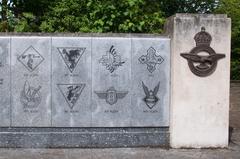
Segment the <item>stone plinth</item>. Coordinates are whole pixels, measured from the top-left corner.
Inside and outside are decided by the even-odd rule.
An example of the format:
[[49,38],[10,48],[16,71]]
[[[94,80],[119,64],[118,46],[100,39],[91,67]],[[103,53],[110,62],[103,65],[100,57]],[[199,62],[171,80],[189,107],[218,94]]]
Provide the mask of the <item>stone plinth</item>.
[[[167,27],[167,31],[171,38],[171,106],[170,110],[171,114],[170,121],[170,142],[172,147],[177,148],[186,147],[191,148],[214,147],[227,147],[228,143],[229,103],[230,65],[230,49],[231,27],[231,20],[224,15],[203,15],[177,14],[170,18],[166,26]],[[191,55],[197,55],[202,56],[202,58],[196,57]],[[209,57],[210,56],[208,55],[219,54]]]

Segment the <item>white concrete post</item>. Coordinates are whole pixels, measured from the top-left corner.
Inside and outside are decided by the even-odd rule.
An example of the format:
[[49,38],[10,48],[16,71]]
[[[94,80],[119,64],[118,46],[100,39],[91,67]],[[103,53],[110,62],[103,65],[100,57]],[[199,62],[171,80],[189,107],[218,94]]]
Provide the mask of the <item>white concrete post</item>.
[[[184,14],[177,14],[174,16],[170,17],[167,23],[167,32],[171,37],[171,93],[170,124],[170,143],[172,148],[181,148],[185,147],[192,148],[215,147],[228,147],[229,106],[230,72],[230,50],[231,28],[231,20],[225,15],[206,15]],[[198,45],[198,48],[194,48]],[[190,66],[192,67],[190,71]]]

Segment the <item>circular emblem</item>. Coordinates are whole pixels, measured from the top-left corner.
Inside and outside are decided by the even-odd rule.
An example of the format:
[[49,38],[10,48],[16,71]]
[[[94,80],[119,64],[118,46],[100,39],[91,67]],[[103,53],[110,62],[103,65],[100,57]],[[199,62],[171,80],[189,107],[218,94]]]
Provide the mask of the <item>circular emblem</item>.
[[181,56],[187,60],[188,61],[188,65],[191,71],[191,72],[200,77],[205,77],[211,75],[216,69],[218,60],[225,57],[225,55],[223,54],[217,54],[214,50],[214,49],[210,47],[210,45],[212,38],[210,34],[206,32],[204,27],[202,27],[200,32],[195,35],[194,39],[196,42],[196,47],[195,47],[188,53],[181,53]]
[[[217,65],[217,61],[212,61],[209,59],[209,55],[216,55],[215,51],[210,47],[206,46],[197,46],[191,50],[190,53],[190,54],[195,55],[201,57],[199,58],[201,59],[196,59],[196,63],[194,60],[188,60],[188,64],[190,69],[194,74],[198,76],[203,77],[207,76],[213,73],[216,69]],[[203,53],[209,54],[206,56],[200,55]],[[197,56],[196,58],[198,58]],[[199,61],[200,60],[200,63]]]

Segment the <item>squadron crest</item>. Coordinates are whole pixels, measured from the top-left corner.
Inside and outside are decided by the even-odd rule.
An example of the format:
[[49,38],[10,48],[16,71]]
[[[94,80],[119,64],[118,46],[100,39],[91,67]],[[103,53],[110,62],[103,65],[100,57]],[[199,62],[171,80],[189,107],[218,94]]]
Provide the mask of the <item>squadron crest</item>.
[[[191,71],[191,72],[200,77],[205,77],[211,75],[216,69],[218,60],[219,60],[225,57],[225,54],[217,54],[210,46],[210,44],[212,40],[212,38],[210,34],[206,32],[204,27],[202,27],[200,32],[195,35],[194,39],[196,42],[196,47],[195,47],[188,53],[181,53],[181,56],[187,60],[188,61],[188,65]],[[205,53],[203,56],[202,53]]]
[[111,105],[115,104],[118,100],[119,99],[123,99],[128,93],[128,91],[117,91],[114,87],[110,87],[107,91],[95,91],[95,92],[100,99],[105,99],[107,103]]
[[160,65],[164,60],[160,55],[156,55],[156,50],[152,47],[150,47],[147,51],[147,55],[142,55],[141,58],[140,56],[138,60],[139,60],[141,64],[146,64],[147,66],[148,71],[151,73],[153,73],[156,69],[156,65]]
[[156,105],[159,100],[158,96],[157,98],[158,89],[159,91],[160,81],[155,88],[153,90],[149,90],[149,89],[142,81],[142,85],[145,95],[146,95],[143,99],[143,100],[147,106],[151,109]]
[[32,46],[31,46],[25,50],[17,59],[31,72],[35,70],[44,60],[43,56]]
[[66,65],[71,73],[73,72],[79,61],[84,52],[85,52],[86,48],[72,47],[71,48],[65,47],[63,48],[59,47],[58,50],[60,54]]
[[28,81],[25,81],[25,83],[21,92],[20,96],[20,100],[24,107],[25,108],[34,108],[38,107],[38,106],[41,102],[41,94],[40,92],[41,86],[35,87],[31,86]]
[[112,45],[109,50],[109,51],[106,52],[106,55],[103,55],[101,59],[99,60],[99,64],[100,62],[104,67],[105,65],[106,69],[110,71],[110,73],[113,73],[118,67],[123,65],[125,62],[121,60],[121,56],[117,54],[117,52],[113,45]]

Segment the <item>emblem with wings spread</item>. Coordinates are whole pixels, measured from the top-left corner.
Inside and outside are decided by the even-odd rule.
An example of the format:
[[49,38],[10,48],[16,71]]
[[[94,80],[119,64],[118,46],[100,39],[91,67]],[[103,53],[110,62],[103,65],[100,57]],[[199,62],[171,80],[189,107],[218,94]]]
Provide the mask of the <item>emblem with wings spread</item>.
[[211,75],[216,69],[218,60],[219,60],[225,57],[225,54],[222,54],[216,53],[214,49],[210,47],[210,44],[212,40],[212,38],[210,34],[206,32],[204,27],[202,27],[201,31],[195,35],[194,39],[196,42],[196,47],[195,47],[188,53],[181,53],[181,56],[187,60],[188,61],[188,65],[191,71],[191,72],[200,77],[205,77]]
[[160,81],[155,88],[153,90],[149,90],[147,86],[142,82],[142,86],[145,94],[146,95],[144,99],[143,97],[143,100],[147,106],[151,109],[156,105],[159,100],[158,96],[157,98],[158,89],[159,91]]
[[95,91],[95,92],[99,98],[104,99],[105,99],[108,104],[112,105],[116,103],[118,99],[123,99],[128,93],[128,91],[115,91],[117,90],[113,87],[111,87],[106,91]]

